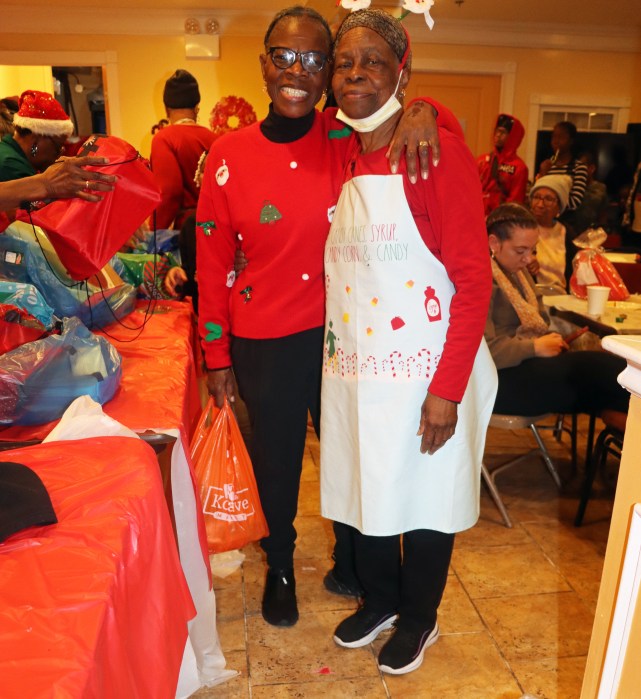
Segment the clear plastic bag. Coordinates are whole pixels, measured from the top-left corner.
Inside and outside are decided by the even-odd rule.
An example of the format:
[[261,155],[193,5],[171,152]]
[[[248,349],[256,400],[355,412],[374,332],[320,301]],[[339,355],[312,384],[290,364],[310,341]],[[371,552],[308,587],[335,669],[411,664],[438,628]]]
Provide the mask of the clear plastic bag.
[[570,279],[570,288],[572,295],[582,299],[587,299],[587,287],[593,285],[606,286],[610,288],[609,300],[615,300],[619,301],[627,299],[630,294],[620,275],[613,265],[603,254],[602,244],[607,239],[607,233],[601,228],[587,230],[573,240],[573,244],[580,249],[572,260],[573,272]]
[[76,397],[86,394],[102,405],[114,396],[121,380],[121,356],[105,338],[94,335],[76,318],[64,319],[62,333],[24,344],[0,357],[0,425],[32,425],[43,424],[59,418]]

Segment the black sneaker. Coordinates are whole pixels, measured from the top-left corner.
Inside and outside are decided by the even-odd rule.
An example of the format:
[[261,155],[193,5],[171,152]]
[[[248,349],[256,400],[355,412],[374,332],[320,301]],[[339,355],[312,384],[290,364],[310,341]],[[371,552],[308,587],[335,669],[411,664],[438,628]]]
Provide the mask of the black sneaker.
[[425,650],[437,641],[439,634],[439,627],[437,623],[431,630],[423,631],[413,631],[399,626],[392,636],[382,648],[378,657],[378,666],[381,671],[390,674],[406,674],[418,668],[422,664]]
[[334,639],[338,645],[349,648],[356,648],[364,646],[370,643],[384,630],[392,627],[397,617],[396,613],[368,610],[366,606],[362,606],[357,612],[342,621],[335,630]]
[[359,584],[355,582],[351,584],[342,580],[336,572],[334,567],[325,576],[323,582],[325,589],[330,592],[330,593],[348,597],[359,598],[364,595],[364,591]]
[[267,572],[262,603],[262,615],[266,622],[272,625],[288,627],[297,623],[299,617],[295,589],[295,581],[293,569],[278,570],[269,568]]

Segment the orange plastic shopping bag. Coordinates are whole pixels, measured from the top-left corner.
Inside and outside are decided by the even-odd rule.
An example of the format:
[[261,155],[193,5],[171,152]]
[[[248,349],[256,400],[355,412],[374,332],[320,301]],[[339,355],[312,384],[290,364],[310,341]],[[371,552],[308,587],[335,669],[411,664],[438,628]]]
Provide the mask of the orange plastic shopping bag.
[[198,423],[191,445],[191,455],[200,494],[207,535],[208,548],[212,554],[240,548],[251,542],[267,536],[268,528],[261,506],[252,466],[233,412],[226,399],[223,409],[217,409],[211,396]]

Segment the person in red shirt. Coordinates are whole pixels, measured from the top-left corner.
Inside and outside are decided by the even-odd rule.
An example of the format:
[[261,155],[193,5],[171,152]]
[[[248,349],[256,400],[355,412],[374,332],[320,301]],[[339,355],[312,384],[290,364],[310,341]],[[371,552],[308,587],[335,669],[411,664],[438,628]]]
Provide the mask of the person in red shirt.
[[[323,261],[325,242],[342,181],[352,131],[336,118],[336,109],[319,112],[314,109],[327,85],[330,69],[331,32],[324,18],[310,8],[292,7],[278,13],[267,30],[260,64],[271,103],[266,119],[216,139],[208,155],[197,213],[197,271],[200,296],[199,325],[210,391],[220,407],[226,397],[235,400],[234,376],[249,413],[252,431],[250,451],[262,506],[271,533],[261,541],[268,567],[261,608],[264,620],[275,626],[292,626],[298,619],[293,559],[296,537],[294,524],[309,411],[315,427],[319,428],[325,288]],[[438,142],[436,129],[417,128],[418,140],[404,132],[401,142],[407,144],[407,159],[425,173],[429,139]],[[335,548],[336,563],[354,569],[348,542]],[[234,269],[235,250],[240,246],[246,255],[247,268],[237,280]],[[415,104],[407,109],[406,116],[426,108]]]
[[150,224],[157,229],[180,229],[186,218],[195,213],[198,197],[198,188],[194,180],[199,160],[203,153],[209,149],[215,137],[209,128],[196,124],[199,110],[200,94],[197,81],[188,71],[178,70],[166,81],[163,97],[169,125],[157,131],[152,140],[151,151],[151,165],[162,195],[162,200],[151,219]]
[[528,178],[528,169],[526,163],[515,153],[523,140],[524,129],[520,121],[509,114],[499,114],[494,129],[492,152],[480,156],[477,160],[482,187],[484,206],[486,216],[499,205],[506,202],[524,203]]

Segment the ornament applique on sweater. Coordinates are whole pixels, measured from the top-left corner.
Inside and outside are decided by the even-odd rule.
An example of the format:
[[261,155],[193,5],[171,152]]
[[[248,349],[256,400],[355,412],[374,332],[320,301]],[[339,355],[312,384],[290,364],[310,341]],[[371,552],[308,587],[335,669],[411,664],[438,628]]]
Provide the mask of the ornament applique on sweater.
[[278,209],[272,204],[268,201],[265,201],[261,210],[260,215],[260,224],[271,224],[281,219],[282,215]]
[[205,236],[210,236],[212,231],[218,229],[214,221],[206,221],[204,222],[198,222],[197,225],[203,232]]
[[208,331],[205,337],[205,342],[210,342],[222,338],[222,327],[219,325],[212,322],[205,322],[205,329]]

